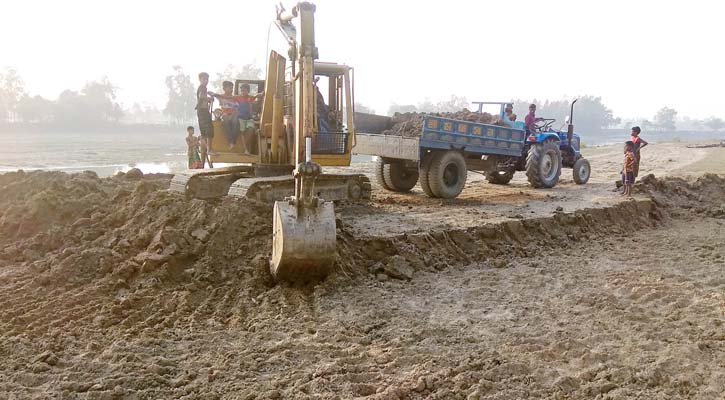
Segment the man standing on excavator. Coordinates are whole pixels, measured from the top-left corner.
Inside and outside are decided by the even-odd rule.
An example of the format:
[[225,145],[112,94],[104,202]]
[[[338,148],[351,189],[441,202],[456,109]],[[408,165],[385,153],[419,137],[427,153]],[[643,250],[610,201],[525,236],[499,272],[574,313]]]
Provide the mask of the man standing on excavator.
[[[209,78],[209,74],[205,72],[201,72],[198,76],[200,84],[196,93],[197,100],[196,107],[198,122],[201,138],[200,145],[202,164],[202,169],[207,161],[207,155],[210,148],[212,139],[214,134],[213,129],[212,118],[210,109],[213,101],[213,98],[209,96],[207,89]],[[213,169],[213,167],[209,160],[209,167]]]

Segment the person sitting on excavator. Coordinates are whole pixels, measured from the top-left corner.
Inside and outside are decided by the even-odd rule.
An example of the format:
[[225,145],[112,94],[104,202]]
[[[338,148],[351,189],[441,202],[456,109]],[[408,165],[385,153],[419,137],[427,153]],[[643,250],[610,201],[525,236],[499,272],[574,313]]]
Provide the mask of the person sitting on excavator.
[[543,121],[543,118],[539,118],[535,116],[536,108],[536,104],[530,104],[529,108],[529,112],[525,118],[525,128],[527,135],[536,131],[536,122]]
[[231,81],[224,81],[222,85],[224,94],[210,94],[219,100],[222,108],[222,122],[224,129],[224,133],[229,146],[229,150],[232,150],[240,133],[239,112],[238,105],[241,101],[241,96],[233,96],[232,92],[234,85]]
[[330,128],[328,119],[329,115],[329,110],[322,95],[318,86],[316,85],[316,101],[318,124],[318,132],[323,133],[330,132]]
[[243,152],[245,154],[250,154],[251,147],[251,140],[253,136],[254,121],[252,120],[253,110],[253,105],[256,99],[255,97],[249,95],[250,88],[248,84],[242,84],[240,87],[240,95],[236,96],[237,102],[239,124],[241,128]]

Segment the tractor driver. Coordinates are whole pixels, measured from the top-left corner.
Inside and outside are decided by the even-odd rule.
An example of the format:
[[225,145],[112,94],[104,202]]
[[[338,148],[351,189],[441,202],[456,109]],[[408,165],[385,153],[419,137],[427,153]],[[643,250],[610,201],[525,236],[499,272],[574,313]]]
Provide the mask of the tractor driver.
[[525,118],[525,130],[528,135],[536,130],[536,125],[535,127],[536,122],[543,121],[543,118],[538,118],[535,116],[536,108],[536,104],[530,104],[529,108],[529,112]]

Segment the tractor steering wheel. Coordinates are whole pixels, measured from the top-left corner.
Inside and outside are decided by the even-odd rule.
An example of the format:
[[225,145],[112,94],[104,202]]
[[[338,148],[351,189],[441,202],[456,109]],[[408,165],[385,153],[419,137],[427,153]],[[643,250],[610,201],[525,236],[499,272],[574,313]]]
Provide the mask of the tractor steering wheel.
[[534,128],[536,131],[543,132],[550,131],[551,129],[551,125],[557,120],[553,119],[543,119],[543,120],[539,122],[543,122],[542,124],[536,123],[534,124]]

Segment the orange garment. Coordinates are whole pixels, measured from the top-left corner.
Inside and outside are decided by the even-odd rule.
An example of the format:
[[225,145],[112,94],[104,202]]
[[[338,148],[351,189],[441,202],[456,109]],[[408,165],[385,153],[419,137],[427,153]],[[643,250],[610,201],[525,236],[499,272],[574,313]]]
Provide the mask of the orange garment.
[[635,165],[636,163],[636,159],[634,153],[630,151],[626,151],[624,157],[623,168],[623,172],[625,173],[634,172]]

